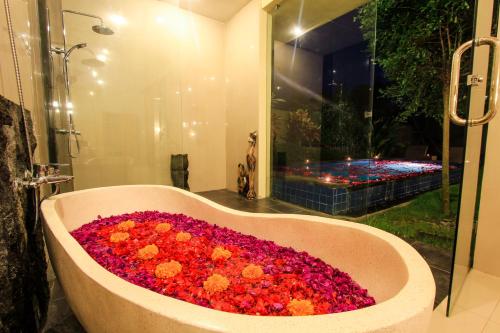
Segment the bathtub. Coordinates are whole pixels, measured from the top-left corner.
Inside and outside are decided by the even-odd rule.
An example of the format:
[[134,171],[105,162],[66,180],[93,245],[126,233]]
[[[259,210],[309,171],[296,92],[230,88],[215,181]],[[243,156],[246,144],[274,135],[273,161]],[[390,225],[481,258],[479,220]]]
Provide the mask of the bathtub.
[[[329,332],[410,332],[421,333],[426,332],[432,311],[435,293],[435,284],[430,269],[422,257],[407,243],[393,235],[365,225],[319,217],[296,215],[252,214],[229,209],[192,193],[166,186],[117,186],[79,191],[58,195],[44,201],[41,208],[44,222],[44,231],[51,262],[69,303],[76,316],[88,332],[233,332],[237,333],[256,332],[290,333]],[[109,272],[93,260],[68,232],[100,216],[106,216],[146,210],[155,210],[176,213],[182,213],[286,246],[305,251],[348,273],[374,296],[377,302],[375,306],[344,313],[299,317],[262,317],[228,313],[202,307],[161,295],[130,283]]]

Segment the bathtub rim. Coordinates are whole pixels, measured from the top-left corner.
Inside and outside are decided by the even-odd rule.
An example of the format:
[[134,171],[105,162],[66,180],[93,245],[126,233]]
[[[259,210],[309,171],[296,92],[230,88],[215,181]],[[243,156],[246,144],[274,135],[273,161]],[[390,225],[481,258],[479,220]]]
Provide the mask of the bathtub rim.
[[[395,326],[420,315],[432,308],[435,294],[435,283],[429,266],[417,251],[407,243],[398,237],[382,230],[364,224],[317,216],[285,214],[252,213],[235,210],[216,203],[199,195],[170,186],[156,185],[123,185],[95,188],[65,193],[46,199],[41,206],[44,226],[49,230],[79,271],[112,294],[149,311],[183,324],[209,330],[215,330],[223,332],[253,332],[256,328],[280,331],[280,327],[287,327],[287,332],[302,332],[313,325],[317,327],[329,327],[333,333],[338,328],[342,331],[359,331]],[[97,263],[70,234],[56,210],[57,200],[83,193],[96,192],[108,189],[124,190],[128,188],[151,188],[175,191],[213,207],[230,215],[237,215],[258,218],[279,218],[311,221],[310,222],[331,224],[352,229],[369,234],[386,242],[399,254],[408,272],[408,280],[394,296],[371,307],[342,313],[297,317],[256,316],[224,312],[200,306],[156,293],[150,290],[133,284],[113,274]],[[193,317],[198,319],[193,323]]]

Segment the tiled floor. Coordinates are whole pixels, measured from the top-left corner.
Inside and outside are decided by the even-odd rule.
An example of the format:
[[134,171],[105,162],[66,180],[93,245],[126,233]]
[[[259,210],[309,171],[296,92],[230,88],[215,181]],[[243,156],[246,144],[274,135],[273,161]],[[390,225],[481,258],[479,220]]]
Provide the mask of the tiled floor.
[[462,333],[500,333],[500,278],[489,275],[478,271],[472,270],[467,277],[453,309],[450,317],[446,317],[446,300],[442,302],[434,312],[429,333],[441,333],[445,332]]
[[[199,193],[201,195],[224,206],[243,211],[259,213],[275,213],[317,215],[317,216],[332,217],[329,215],[307,209],[271,198],[249,201],[242,197],[232,192],[225,190],[214,191]],[[76,333],[85,332],[79,323],[65,300],[63,292],[53,273],[49,271],[49,278],[51,286],[51,298],[47,323],[44,332],[51,333],[61,332],[62,333]],[[419,242],[413,242],[411,243],[426,260],[430,266],[435,279],[437,288],[436,305],[440,303],[446,296],[448,291],[449,277],[449,271],[451,259],[450,253]],[[500,310],[499,308],[497,317],[500,319]]]

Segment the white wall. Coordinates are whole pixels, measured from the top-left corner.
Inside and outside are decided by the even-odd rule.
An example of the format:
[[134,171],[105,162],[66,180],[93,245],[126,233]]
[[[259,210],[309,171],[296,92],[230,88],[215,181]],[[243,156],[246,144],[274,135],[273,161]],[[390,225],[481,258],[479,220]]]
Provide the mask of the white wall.
[[[237,13],[226,25],[225,65],[226,79],[226,115],[227,119],[226,136],[226,146],[227,158],[226,163],[227,173],[226,180],[228,190],[237,191],[237,167],[238,163],[246,164],[246,154],[248,147],[247,141],[249,133],[259,129],[259,88],[261,71],[260,70],[260,48],[263,47],[260,37],[260,24],[261,4],[260,0],[254,0]],[[258,176],[263,177],[263,170],[258,170]],[[265,136],[265,132],[257,134]]]
[[[34,126],[36,139],[38,143],[37,148],[34,153],[34,158],[35,162],[48,162],[44,117],[43,98],[43,92],[41,76],[38,40],[34,36],[38,36],[38,23],[36,17],[36,3],[19,0],[9,0],[19,66],[20,70],[25,107],[30,113]],[[19,100],[13,61],[8,33],[3,3],[0,6],[0,95],[1,95],[19,105]]]
[[[31,74],[30,38],[29,16],[27,2],[19,0],[12,0],[10,3],[13,26],[16,37],[16,46],[23,85],[26,108],[32,109],[33,105],[33,88]],[[19,103],[14,69],[4,9],[3,2],[0,8],[0,94],[15,103]]]
[[[76,128],[82,132],[81,138],[82,150],[80,157],[73,160],[76,189],[110,185],[142,183],[170,184],[170,154],[189,153],[191,190],[195,192],[226,188],[226,171],[224,85],[224,42],[225,27],[223,23],[196,15],[160,1],[114,0],[84,2],[75,0],[63,0],[63,8],[77,10],[102,16],[107,24],[115,30],[115,34],[111,36],[98,35],[90,29],[97,22],[88,18],[71,15],[66,16],[66,27],[69,45],[84,42],[89,43],[87,48],[75,51],[71,57],[70,68],[72,98]],[[107,52],[106,66],[92,67],[85,64],[88,60]]]
[[[260,166],[262,177],[265,173],[266,115],[265,64],[266,40],[261,35],[266,28],[259,0],[252,1],[228,22],[224,23],[185,11],[161,1],[114,0],[94,1],[63,0],[63,8],[81,11],[100,16],[116,33],[110,37],[95,34],[90,27],[98,22],[90,18],[68,14],[65,18],[68,47],[85,41],[88,47],[72,52],[69,65],[74,120],[77,130],[81,131],[81,155],[73,161],[76,189],[123,184],[145,183],[170,184],[170,153],[188,153],[190,160],[190,183],[192,192],[228,188],[236,191],[237,163],[245,163],[248,133],[259,129]],[[0,14],[0,22],[4,28],[0,32],[0,93],[15,101],[17,97],[4,19]],[[18,37],[18,42],[27,108],[33,108],[32,59]],[[17,35],[24,33],[29,34],[27,5],[25,1],[12,0]],[[63,84],[60,56],[55,55],[56,85],[54,100],[64,107]],[[51,20],[53,46],[62,46],[60,19],[54,10]],[[65,111],[63,107],[51,108],[58,127],[64,128]],[[104,67],[92,65],[88,62],[104,52],[107,58]],[[259,182],[264,191],[265,178]],[[39,114],[44,115],[42,105]]]

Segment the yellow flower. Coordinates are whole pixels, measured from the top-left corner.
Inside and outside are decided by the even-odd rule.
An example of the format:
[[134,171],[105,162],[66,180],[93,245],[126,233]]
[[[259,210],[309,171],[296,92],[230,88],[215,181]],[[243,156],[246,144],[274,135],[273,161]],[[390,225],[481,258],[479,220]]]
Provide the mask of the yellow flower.
[[310,300],[301,300],[293,299],[288,303],[287,307],[288,311],[293,315],[291,316],[298,316],[313,315],[314,313],[314,307]]
[[151,245],[147,245],[139,250],[138,253],[138,258],[143,260],[147,260],[151,259],[156,256],[159,252],[159,250],[157,246],[153,244]]
[[171,225],[168,223],[160,223],[156,225],[155,230],[156,232],[161,233],[165,233],[171,230]]
[[117,225],[117,229],[120,231],[127,231],[135,227],[135,222],[131,220],[127,220],[127,221],[122,222]]
[[169,261],[171,262],[166,263],[162,263],[156,266],[155,273],[156,278],[164,279],[168,278],[173,277],[179,273],[182,269],[182,265],[178,262],[174,260]]
[[203,288],[210,294],[223,291],[227,289],[230,283],[228,279],[225,277],[221,275],[217,274],[214,274],[208,278],[207,279],[203,284]]
[[111,242],[116,243],[127,240],[129,238],[129,234],[126,232],[116,232],[111,234],[110,239]]
[[176,236],[176,240],[180,242],[189,241],[192,237],[190,233],[184,232],[179,232]]
[[255,279],[260,278],[263,274],[264,273],[261,267],[257,265],[251,264],[250,264],[243,269],[242,274],[243,277],[251,279]]
[[212,253],[211,258],[215,261],[219,259],[223,259],[224,260],[230,258],[232,254],[232,252],[223,248],[224,247],[215,247]]

